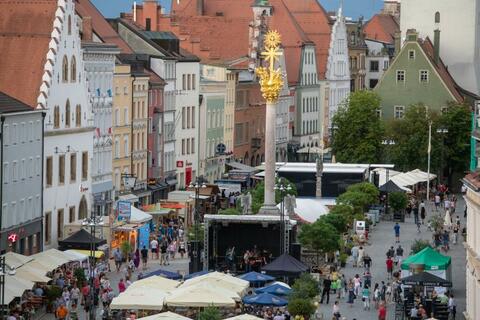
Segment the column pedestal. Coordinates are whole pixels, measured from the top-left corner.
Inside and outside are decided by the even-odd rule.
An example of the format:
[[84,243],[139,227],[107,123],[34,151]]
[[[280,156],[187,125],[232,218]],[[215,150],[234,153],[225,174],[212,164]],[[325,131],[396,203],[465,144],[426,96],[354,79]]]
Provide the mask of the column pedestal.
[[275,184],[276,154],[276,139],[275,135],[276,123],[276,110],[277,104],[275,103],[267,102],[266,107],[266,117],[265,140],[265,173],[264,184],[265,182],[264,205],[259,209],[259,214],[264,215],[279,215],[280,211],[276,206],[275,199],[275,192],[274,188]]

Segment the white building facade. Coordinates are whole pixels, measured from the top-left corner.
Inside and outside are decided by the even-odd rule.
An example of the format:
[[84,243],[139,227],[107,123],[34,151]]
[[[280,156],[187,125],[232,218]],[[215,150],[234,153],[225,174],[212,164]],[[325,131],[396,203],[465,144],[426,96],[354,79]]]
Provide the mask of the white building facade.
[[347,29],[345,21],[345,18],[342,13],[342,8],[340,8],[336,17],[335,23],[332,27],[329,54],[327,64],[326,78],[329,86],[328,109],[328,117],[329,129],[332,129],[332,120],[337,111],[339,106],[343,103],[350,93],[350,77],[349,58],[347,36]]
[[[2,168],[1,181],[2,185],[1,194],[2,211],[0,251],[3,255],[7,251],[13,251],[25,255],[30,255],[42,251],[42,194],[43,190],[42,179],[43,135],[43,110],[34,110],[29,106],[23,105],[18,101],[11,99],[0,94],[0,108],[2,137],[1,142],[1,150]],[[15,241],[10,240],[12,236],[16,237]]]
[[46,106],[44,156],[44,242],[45,248],[56,248],[59,240],[63,238],[64,224],[88,217],[92,204],[92,181],[91,176],[93,148],[94,122],[89,96],[80,38],[77,25],[74,4],[72,0],[58,1],[58,7],[52,28],[52,39],[47,57],[47,62],[43,79],[44,83],[40,89],[39,104]]
[[480,304],[478,303],[480,300],[480,235],[477,230],[480,230],[480,194],[479,183],[477,174],[470,174],[465,177],[464,182],[467,187],[467,193],[465,197],[467,208],[467,221],[466,225],[467,229],[467,238],[464,244],[466,249],[466,254],[467,258],[466,265],[466,310],[464,315],[467,320],[480,319]]
[[389,55],[384,43],[378,41],[366,39],[365,42],[368,48],[368,52],[366,58],[366,64],[365,87],[368,89],[373,89],[388,68],[389,67],[390,59]]
[[290,107],[294,105],[294,96],[290,95],[290,90],[288,84],[288,76],[285,61],[285,56],[283,55],[279,57],[279,67],[282,71],[284,83],[276,107],[276,129],[275,133],[276,143],[276,161],[282,162],[287,161],[287,149],[289,141],[292,139],[292,134],[290,128]]
[[82,43],[84,63],[92,108],[94,120],[95,133],[93,137],[93,141],[92,182],[93,205],[98,215],[109,215],[113,199],[114,201],[112,174],[112,132],[113,78],[115,66],[115,57],[120,51],[114,46],[96,43],[87,43]]
[[416,29],[419,33],[419,38],[424,38],[427,36],[433,41],[434,30],[438,28],[441,32],[441,37],[440,56],[451,74],[460,86],[476,94],[480,94],[480,65],[478,62],[480,58],[480,35],[479,31],[480,15],[480,0],[459,0],[455,1],[447,0],[401,0],[401,7],[400,26],[403,40],[408,29]]
[[188,186],[191,181],[195,179],[198,166],[198,161],[196,141],[198,138],[198,122],[200,74],[200,65],[197,57],[191,59],[185,58],[181,58],[176,64],[176,81],[175,86],[178,93],[175,100],[175,145],[177,180],[177,188],[184,188]]

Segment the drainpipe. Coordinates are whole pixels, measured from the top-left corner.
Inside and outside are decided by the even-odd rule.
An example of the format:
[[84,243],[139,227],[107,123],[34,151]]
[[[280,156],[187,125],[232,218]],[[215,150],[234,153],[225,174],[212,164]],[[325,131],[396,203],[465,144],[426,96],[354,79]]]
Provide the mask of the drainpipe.
[[[1,124],[1,136],[0,157],[1,168],[0,173],[0,226],[0,234],[3,230],[3,177],[3,162],[4,156],[3,158],[4,152],[4,127],[5,117],[3,114],[0,118]],[[3,248],[2,248],[4,240],[2,235],[0,235],[0,240],[1,240],[0,245],[0,251],[3,251]],[[2,307],[2,316],[3,314],[3,305]],[[3,284],[2,288],[2,290],[4,286]],[[4,296],[2,292],[2,297]]]
[[[43,195],[44,171],[44,134],[45,132],[44,125],[46,114],[46,112],[42,112],[42,144],[41,165],[41,188],[40,192],[41,196],[41,225],[40,240],[39,238],[40,244],[40,252],[44,252],[44,199]],[[3,149],[2,151],[2,158],[3,156]],[[2,164],[3,162],[3,157],[2,159]],[[3,127],[3,122],[2,125]],[[3,133],[3,128],[2,131]]]
[[130,174],[132,175],[134,170],[133,169],[133,155],[134,143],[133,134],[134,124],[133,126],[134,118],[133,116],[134,112],[134,82],[136,81],[136,77],[137,76],[133,75],[131,90],[131,107],[132,109],[130,114],[132,119],[131,124],[131,134],[130,138],[131,142],[130,157],[131,158],[130,165]]

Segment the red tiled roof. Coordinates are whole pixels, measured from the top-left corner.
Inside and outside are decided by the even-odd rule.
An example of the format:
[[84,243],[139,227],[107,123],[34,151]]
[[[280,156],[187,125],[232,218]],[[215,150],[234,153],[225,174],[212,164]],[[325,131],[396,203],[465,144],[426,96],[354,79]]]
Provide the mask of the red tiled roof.
[[464,180],[477,189],[477,190],[480,189],[480,172],[476,171],[477,172],[471,172],[464,177]]
[[427,37],[424,41],[419,40],[419,43],[423,50],[426,54],[444,82],[457,101],[461,103],[464,101],[463,95],[458,91],[458,86],[446,67],[440,57],[437,65],[434,60],[434,47],[430,39]]
[[77,14],[81,17],[89,16],[92,20],[92,28],[94,32],[103,42],[117,45],[120,48],[121,52],[126,54],[133,53],[133,51],[128,45],[118,34],[111,26],[106,20],[96,7],[92,4],[90,0],[75,0],[75,6]]
[[57,0],[1,0],[0,5],[0,90],[13,97],[31,106],[36,107],[47,54],[53,26],[57,4]]
[[388,14],[376,14],[366,23],[363,29],[365,34],[365,38],[391,44],[394,44],[394,36],[396,31],[400,31],[400,28],[397,22],[393,16]]
[[[247,0],[205,0],[204,16],[197,16],[195,0],[188,1],[172,2],[172,14],[170,21],[160,19],[160,29],[170,29],[180,38],[182,47],[191,51],[205,61],[227,61],[248,55],[249,43],[249,25],[253,18],[253,12],[251,6],[246,4]],[[273,16],[268,20],[269,28],[278,30],[282,37],[282,42],[286,59],[289,82],[293,84],[298,83],[302,46],[307,43],[313,43],[316,47],[318,72],[321,79],[325,74],[326,66],[330,41],[330,28],[328,16],[316,0],[269,0],[274,9]]]

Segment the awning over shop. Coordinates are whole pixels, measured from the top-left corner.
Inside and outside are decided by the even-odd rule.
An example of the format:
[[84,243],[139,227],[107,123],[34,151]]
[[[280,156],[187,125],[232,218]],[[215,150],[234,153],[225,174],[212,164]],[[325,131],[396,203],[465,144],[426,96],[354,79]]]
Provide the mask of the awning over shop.
[[257,169],[253,167],[237,162],[233,161],[230,161],[225,164],[235,169],[241,170],[243,171],[252,172],[257,171]]
[[436,175],[430,173],[430,175],[418,169],[404,173],[401,173],[392,177],[391,180],[396,184],[401,187],[411,186],[415,185],[419,183],[428,181],[428,177],[429,175],[431,181],[436,178]]
[[141,224],[149,221],[152,220],[152,215],[149,214],[133,206],[132,205],[131,210],[130,223]]
[[90,249],[92,242],[95,244],[95,249],[102,245],[106,244],[106,239],[100,239],[92,235],[84,229],[80,229],[80,230],[63,240],[59,240],[59,246],[62,250],[71,249]]
[[161,182],[163,183],[157,183],[152,185],[148,185],[147,188],[152,191],[157,191],[161,190],[166,189],[168,188],[168,184]]
[[5,263],[8,267],[13,268],[17,268],[33,260],[33,258],[32,257],[24,256],[20,254],[12,252],[8,252],[2,256],[5,257]]
[[31,256],[35,261],[48,268],[49,272],[69,262],[74,261],[72,258],[64,254],[60,251],[55,249],[49,249],[49,250],[38,253]]
[[145,204],[142,208],[144,211],[153,216],[158,216],[167,215],[173,213],[175,213],[175,210],[168,208],[162,208],[160,203],[156,203],[158,204],[146,205]]
[[135,195],[139,198],[141,198],[151,196],[151,191],[147,190],[134,190],[133,193]]
[[134,203],[139,201],[139,198],[135,195],[131,193],[128,194],[120,195],[119,198],[120,201],[128,201]]
[[402,262],[401,267],[402,270],[408,270],[411,264],[420,264],[425,266],[425,270],[446,270],[450,266],[451,262],[451,257],[443,255],[436,251],[430,247],[426,247],[415,255],[409,257]]
[[[88,250],[77,249],[73,249],[72,251],[87,257],[87,259],[90,255],[90,251]],[[94,257],[97,259],[99,259],[103,257],[105,252],[97,250],[95,251],[94,252]]]
[[22,266],[15,270],[15,275],[20,278],[28,280],[34,282],[46,283],[53,279],[46,276],[46,271],[43,270],[35,267],[35,264],[29,263],[27,264]]
[[119,231],[130,231],[135,230],[139,227],[135,224],[124,224],[115,227],[114,230]]
[[407,285],[417,285],[429,287],[452,287],[452,282],[439,277],[430,273],[426,272],[421,272],[423,273],[415,274],[413,275],[402,279],[402,284]]

